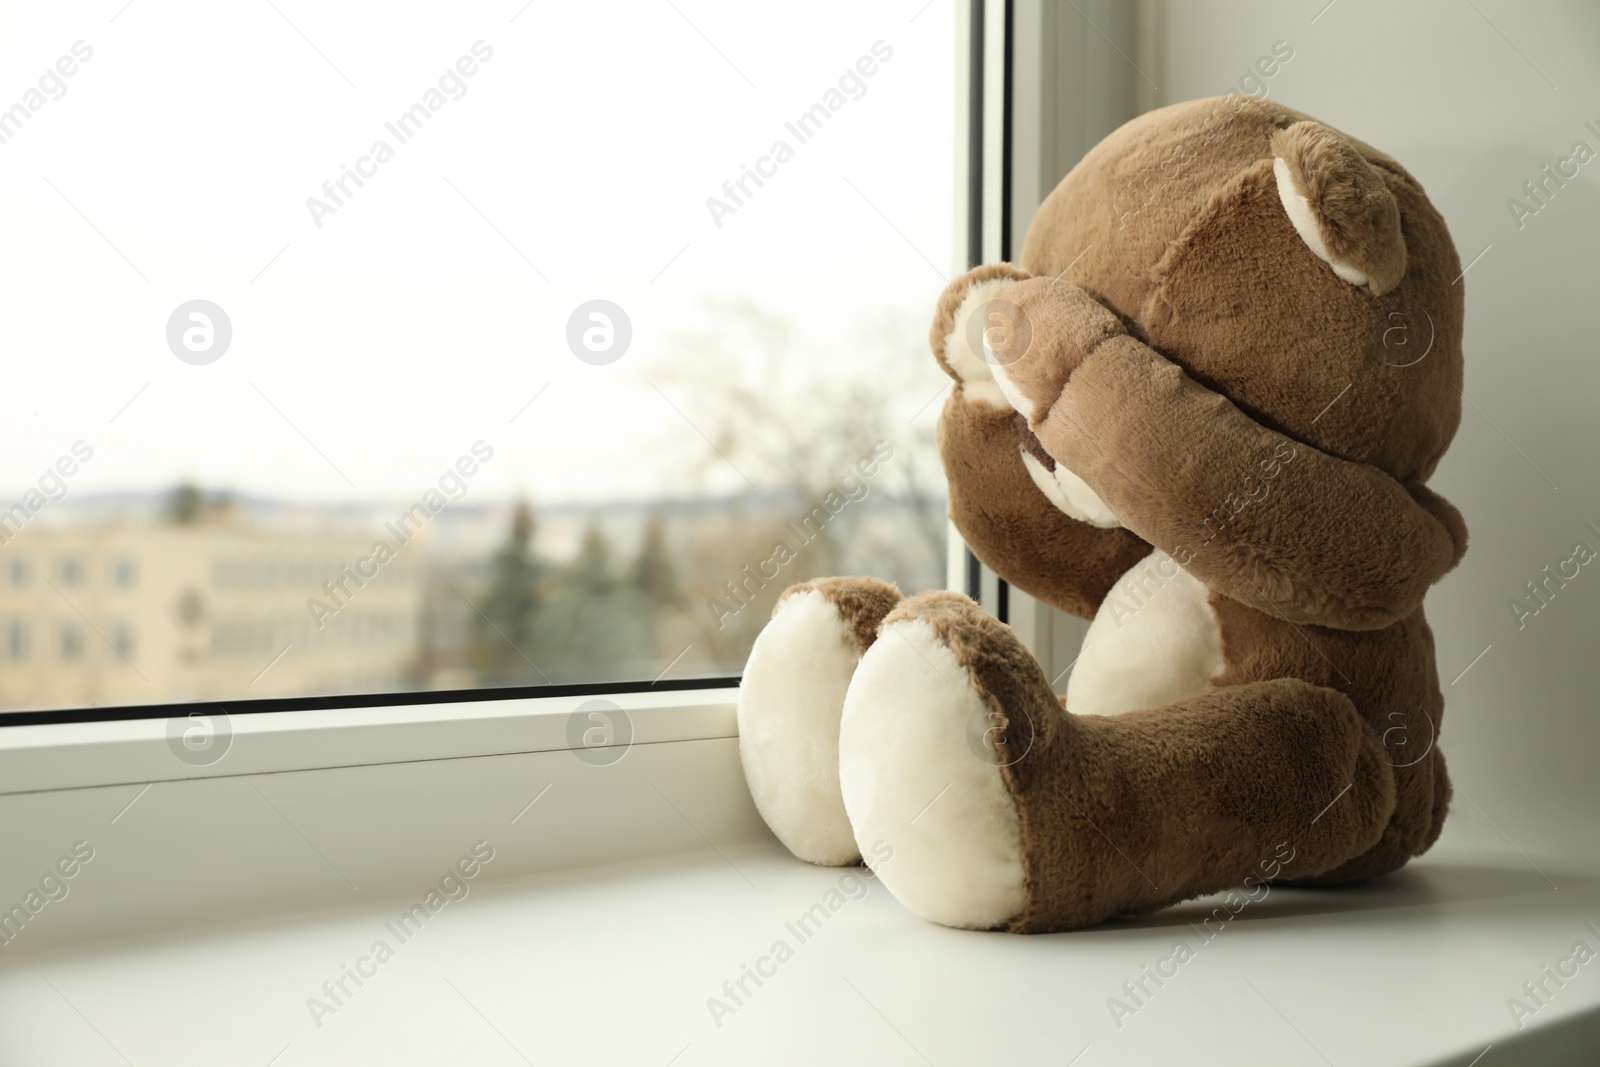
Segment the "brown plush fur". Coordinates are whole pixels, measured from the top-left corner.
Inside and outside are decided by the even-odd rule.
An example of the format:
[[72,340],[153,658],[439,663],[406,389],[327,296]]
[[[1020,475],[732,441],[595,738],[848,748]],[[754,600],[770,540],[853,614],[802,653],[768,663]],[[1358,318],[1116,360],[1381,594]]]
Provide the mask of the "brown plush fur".
[[[1029,274],[1075,284],[1133,327],[1131,333],[1253,418],[1333,456],[1376,466],[1400,480],[1429,478],[1460,420],[1462,291],[1459,260],[1444,223],[1416,181],[1393,159],[1353,139],[1344,138],[1383,179],[1399,208],[1408,260],[1405,278],[1381,297],[1343,281],[1306,249],[1279,203],[1272,171],[1272,136],[1307,117],[1266,101],[1228,97],[1176,105],[1146,114],[1116,131],[1089,152],[1048,197],[1030,225],[1020,266]],[[1427,357],[1408,367],[1383,362],[1384,344],[1401,327],[1417,342],[1430,328],[1434,341]]]
[[1293,857],[1283,873],[1323,874],[1357,851],[1377,846],[1395,808],[1395,787],[1378,737],[1359,719],[1349,698],[1288,676],[1219,688],[1163,708],[1111,717],[1071,714],[1053,697],[1040,666],[1005,627],[965,597],[940,590],[904,600],[885,622],[916,618],[927,622],[954,652],[1003,728],[1005,749],[1027,754],[1002,770],[1021,813],[1028,877],[1027,908],[1008,927],[1015,932],[1040,932],[1086,925],[1117,915],[1153,910],[1193,896],[1234,887],[1282,844]]
[[[1126,529],[1098,529],[1065,516],[1040,494],[1022,464],[1014,413],[967,401],[959,383],[946,403],[937,430],[948,478],[950,515],[956,517],[969,546],[984,561],[1023,590],[1077,616],[1090,618],[1116,580],[1151,550],[1148,544]],[[1061,566],[1062,560],[1073,560],[1073,566]]]
[[835,606],[841,618],[849,627],[851,638],[859,653],[864,653],[875,641],[883,619],[902,599],[898,586],[870,577],[837,577],[815,579],[793,585],[784,590],[773,609],[774,616],[789,597],[815,590]]
[[959,380],[956,370],[948,363],[945,351],[947,338],[954,329],[956,312],[968,289],[975,285],[1001,278],[1022,281],[1028,277],[1027,273],[1008,263],[982,265],[962,275],[960,287],[952,285],[942,294],[936,306],[934,320],[929,333],[930,346],[937,360],[946,373]]
[[[1399,867],[1438,838],[1451,792],[1437,740],[1443,709],[1423,595],[1466,551],[1466,526],[1453,506],[1425,486],[1460,423],[1462,296],[1459,261],[1445,225],[1417,182],[1390,157],[1285,107],[1252,98],[1226,97],[1166,107],[1129,122],[1086,155],[1037,211],[1018,264],[987,264],[954,281],[940,298],[929,337],[937,360],[957,380],[938,425],[952,519],[974,552],[1006,580],[1065,611],[1092,618],[1121,576],[1158,548],[1207,588],[1224,668],[1198,690],[1157,708],[1104,716],[1072,714],[1015,634],[962,595],[938,591],[909,598],[868,578],[807,582],[839,606],[863,650],[880,628],[919,619],[952,651],[1013,759],[996,767],[1020,822],[1025,903],[1004,925],[1015,932],[1060,931],[1259,881],[1336,884],[1370,879]],[[988,337],[997,385],[964,383],[959,372],[990,373],[949,357],[957,316],[973,287],[988,282],[1014,327]],[[1058,511],[1028,474],[1024,452],[1048,470],[1076,474],[1123,526],[1101,529]],[[1280,195],[1274,159],[1283,159],[1290,193],[1306,197],[1317,233],[1304,240]],[[1352,285],[1313,246],[1342,266],[1369,279]]]
[[1406,247],[1401,234],[1399,206],[1375,169],[1363,159],[1354,144],[1322,124],[1302,121],[1274,133],[1270,142],[1274,155],[1285,160],[1297,191],[1309,198],[1321,223],[1320,235],[1327,251],[1336,259],[1350,263],[1368,276],[1370,292],[1378,296],[1392,289],[1406,271]]
[[[1024,421],[953,392],[941,428],[953,520],[981,559],[1019,587],[1075,614],[1091,616],[1114,581],[1153,544],[1210,587],[1227,667],[1205,690],[1161,708],[1105,718],[1064,713],[1037,665],[1008,630],[953,593],[904,600],[888,618],[923,617],[947,641],[1026,756],[1003,770],[1022,821],[1029,894],[1015,931],[1066,929],[1239,884],[1282,844],[1295,854],[1276,879],[1336,883],[1367,879],[1398,867],[1437,839],[1449,798],[1448,778],[1435,743],[1443,709],[1422,596],[1465,552],[1466,528],[1456,509],[1424,486],[1460,423],[1462,304],[1459,261],[1444,224],[1416,181],[1388,156],[1275,103],[1231,97],[1166,107],[1127,124],[1090,152],[1038,210],[1017,269],[989,265],[973,278],[1017,278],[994,294],[1027,316],[1026,351],[993,353],[1029,406]],[[1127,529],[1096,530],[1048,506],[1020,466],[1022,450],[1042,452],[1086,481]],[[1284,158],[1296,186],[1312,203],[1327,253],[1367,274],[1370,285],[1352,286],[1306,246],[1279,200],[1273,157]],[[943,296],[935,326],[936,352],[972,280],[959,278]]]

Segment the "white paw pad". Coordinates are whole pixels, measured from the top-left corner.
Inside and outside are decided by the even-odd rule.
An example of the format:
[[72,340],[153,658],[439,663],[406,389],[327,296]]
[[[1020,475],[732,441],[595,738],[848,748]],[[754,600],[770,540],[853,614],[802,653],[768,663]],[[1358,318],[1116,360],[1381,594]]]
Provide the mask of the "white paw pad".
[[882,842],[892,848],[892,858],[874,865],[875,872],[896,898],[920,917],[948,926],[976,929],[997,928],[1020,913],[1026,900],[1019,813],[997,765],[972,745],[973,723],[987,721],[989,705],[972,686],[967,672],[925,621],[910,618],[888,626],[862,660],[846,696],[840,739],[840,784],[858,844],[866,851]]
[[996,368],[995,358],[984,339],[984,324],[974,319],[1004,286],[1014,283],[1014,279],[1002,277],[979,283],[971,288],[956,310],[952,330],[944,339],[945,358],[952,369],[961,377],[965,396],[970,400],[1007,410],[1013,408],[993,374]]
[[860,654],[849,627],[832,601],[812,589],[786,599],[755,641],[741,685],[738,706],[739,751],[747,782],[759,813],[779,840],[799,858],[815,864],[841,866],[857,863],[860,857],[840,793],[838,751],[841,709]]

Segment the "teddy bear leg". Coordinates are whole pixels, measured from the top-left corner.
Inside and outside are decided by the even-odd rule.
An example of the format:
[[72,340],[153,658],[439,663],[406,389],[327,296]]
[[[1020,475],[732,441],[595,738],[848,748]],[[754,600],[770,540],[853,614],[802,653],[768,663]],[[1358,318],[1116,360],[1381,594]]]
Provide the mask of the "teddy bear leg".
[[1425,758],[1414,763],[1395,766],[1393,771],[1396,782],[1396,806],[1382,837],[1373,847],[1331,870],[1311,877],[1285,879],[1284,884],[1294,886],[1331,886],[1364,882],[1398,869],[1433,845],[1442,829],[1452,792],[1442,752],[1434,748]]
[[861,861],[840,794],[838,776],[838,737],[843,698],[859,661],[876,636],[880,622],[901,598],[896,586],[870,578],[826,578],[796,585],[785,591],[774,610],[773,618],[755,640],[741,683],[737,710],[740,758],[756,807],[775,836],[799,858],[818,865],[847,866]]
[[1068,929],[1234,887],[1331,869],[1377,843],[1395,806],[1394,776],[1378,739],[1343,695],[1290,678],[1208,690],[1157,709],[1107,717],[1066,713],[1039,665],[1007,628],[960,595],[937,591],[903,601],[884,621],[882,632],[856,671],[845,700],[840,741],[841,790],[858,845],[892,893],[918,915],[949,926],[1034,932]]

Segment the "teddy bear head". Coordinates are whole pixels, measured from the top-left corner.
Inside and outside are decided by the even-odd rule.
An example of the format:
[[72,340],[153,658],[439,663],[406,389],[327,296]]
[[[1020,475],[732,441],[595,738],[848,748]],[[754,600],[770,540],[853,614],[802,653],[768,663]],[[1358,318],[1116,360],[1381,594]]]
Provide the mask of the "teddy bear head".
[[1444,222],[1415,179],[1390,156],[1273,101],[1235,95],[1182,103],[1146,113],[1112,133],[1081,160],[1042,204],[1029,229],[1019,265],[1031,275],[1059,276],[1085,290],[1121,317],[1129,331],[1262,424],[1335,456],[1375,466],[1399,481],[1424,481],[1431,475],[1458,427],[1461,412],[1463,271]]

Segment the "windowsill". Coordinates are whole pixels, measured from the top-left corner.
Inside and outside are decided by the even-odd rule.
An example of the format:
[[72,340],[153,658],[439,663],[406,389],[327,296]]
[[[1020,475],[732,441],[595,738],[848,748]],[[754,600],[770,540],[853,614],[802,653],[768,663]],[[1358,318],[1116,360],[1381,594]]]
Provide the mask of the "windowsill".
[[[1028,938],[947,931],[913,917],[878,886],[844,905],[804,945],[785,927],[855,872],[807,867],[777,848],[755,814],[738,762],[733,689],[614,696],[633,724],[633,745],[610,763],[570,749],[569,719],[582,697],[243,715],[224,759],[194,768],[173,756],[163,719],[0,730],[0,907],[18,901],[74,840],[92,841],[96,858],[0,954],[0,999],[13,1023],[0,1033],[0,1062],[122,1063],[170,1063],[518,1062],[505,1041],[539,1061],[676,1062],[832,1063],[842,1049],[896,1063],[1047,1062],[1141,1063],[1277,1062],[1465,1067],[1492,1044],[1480,1065],[1562,1063],[1600,1043],[1600,965],[1582,967],[1519,1034],[1506,1004],[1581,941],[1600,948],[1600,863],[1541,859],[1469,845],[1473,823],[1457,818],[1431,854],[1367,888],[1279,891],[1246,907],[1208,942],[1199,931],[1217,900],[1071,934]],[[391,934],[385,927],[479,839],[497,851],[465,901],[448,905],[319,1028],[306,1001]],[[783,939],[796,953],[743,1005],[721,990]],[[1195,953],[1140,1005],[1122,988],[1168,958],[1182,939]],[[715,995],[738,1009],[715,1026],[706,1001]],[[1110,997],[1137,1010],[1114,1020]]]
[[[1219,901],[1194,902],[1152,917],[1064,935],[1027,938],[948,931],[911,916],[878,885],[840,907],[803,943],[787,927],[850,872],[808,867],[769,845],[473,887],[402,945],[385,925],[411,901],[401,897],[309,921],[265,924],[18,958],[0,971],[0,995],[11,1021],[0,1038],[3,1062],[117,1063],[114,1049],[133,1063],[507,1063],[522,1062],[815,1064],[849,1058],[872,1063],[1239,1063],[1421,1065],[1574,1063],[1600,1039],[1600,974],[1584,968],[1519,1035],[1505,1002],[1582,937],[1585,916],[1600,918],[1600,867],[1583,871],[1539,861],[1561,888],[1557,893],[1517,853],[1442,846],[1404,871],[1362,889],[1279,891],[1246,908],[1207,943],[1195,931]],[[381,938],[397,951],[316,1026],[307,1002],[354,964]],[[1181,941],[1196,951],[1118,1028],[1107,1005]],[[765,958],[780,939],[795,950],[753,994],[736,1007],[722,985]],[[706,1001],[713,996],[736,1008],[716,1025]]]
[[[566,696],[257,713],[230,718],[232,737],[225,755],[211,763],[199,764],[179,760],[168,743],[168,719],[146,719],[0,727],[0,795],[41,791],[458,758],[569,749],[568,722],[574,710],[591,698]],[[736,688],[610,694],[606,699],[626,712],[637,744],[735,737]]]
[[744,782],[737,752],[735,688],[611,694],[610,733],[579,709],[597,698],[574,696],[245,714],[231,719],[232,741],[222,757],[204,766],[183,761],[169,744],[167,719],[17,726],[0,730],[0,912],[25,899],[77,841],[96,854],[68,884],[68,896],[45,906],[0,948],[0,961],[119,939],[326,912],[401,895],[434,882],[474,841],[487,840],[500,852],[490,877],[507,880],[682,854],[707,846],[740,847],[768,839]]

